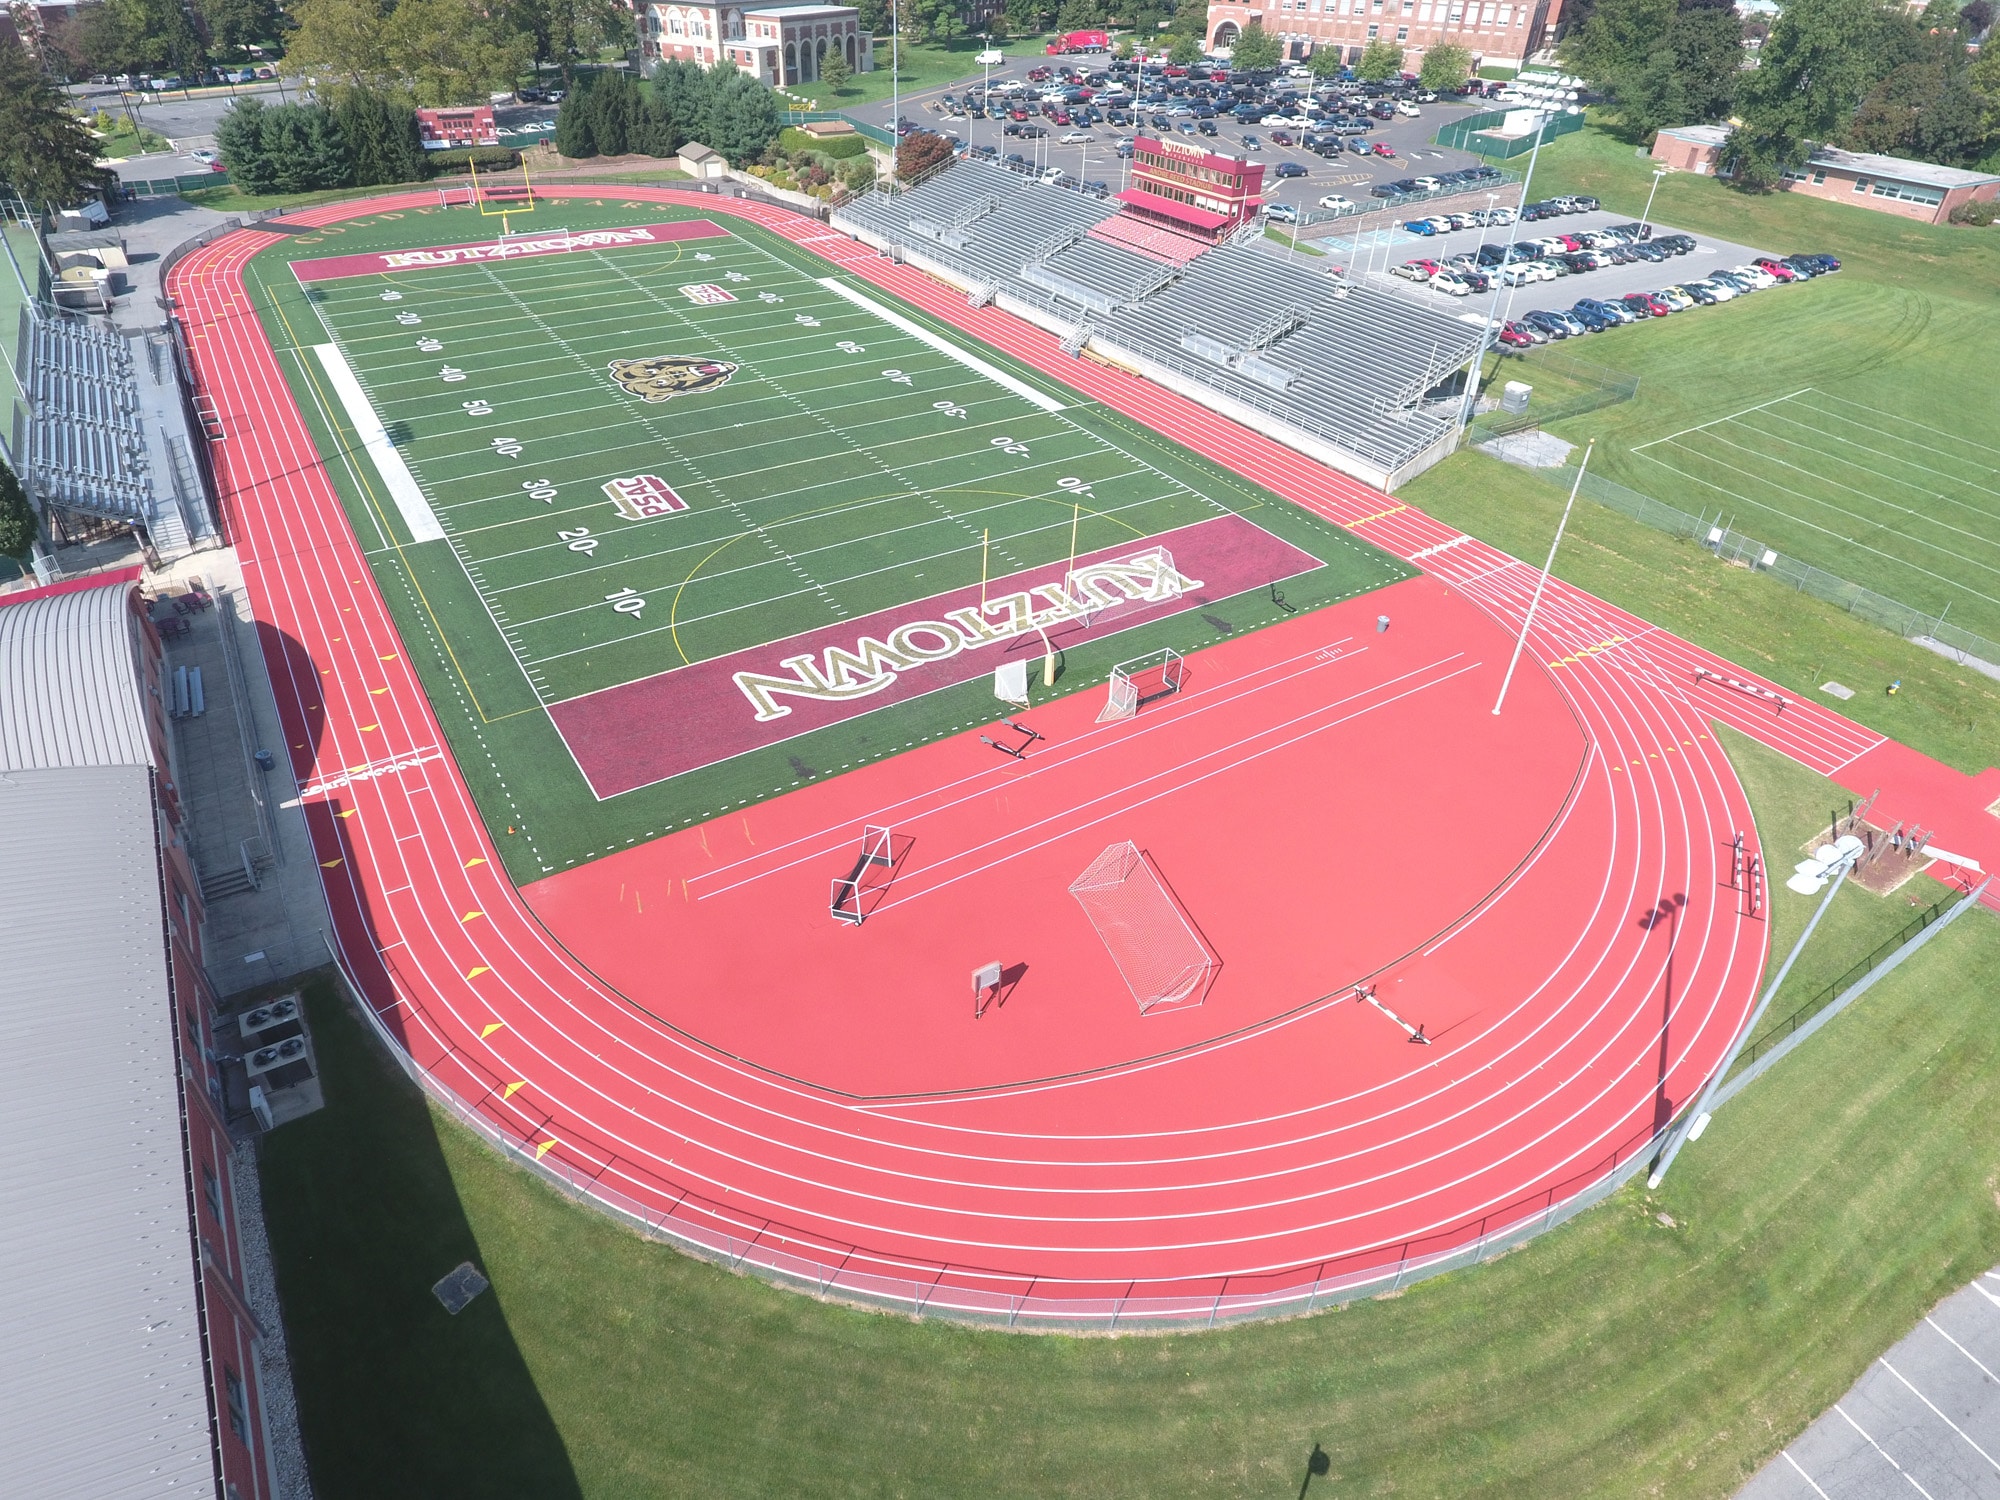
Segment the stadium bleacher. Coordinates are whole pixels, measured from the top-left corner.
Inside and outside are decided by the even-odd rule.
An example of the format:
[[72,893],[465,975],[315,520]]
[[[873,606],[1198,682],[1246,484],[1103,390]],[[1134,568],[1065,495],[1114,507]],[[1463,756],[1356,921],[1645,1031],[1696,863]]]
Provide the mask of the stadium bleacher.
[[968,158],[905,191],[869,193],[835,211],[832,225],[965,289],[975,307],[993,302],[1058,334],[1064,352],[1094,354],[1190,394],[1346,471],[1386,487],[1444,455],[1456,436],[1456,403],[1441,394],[1477,348],[1484,330],[1454,316],[1274,255],[1257,246],[1259,224],[1212,248],[1122,216],[1113,204]]

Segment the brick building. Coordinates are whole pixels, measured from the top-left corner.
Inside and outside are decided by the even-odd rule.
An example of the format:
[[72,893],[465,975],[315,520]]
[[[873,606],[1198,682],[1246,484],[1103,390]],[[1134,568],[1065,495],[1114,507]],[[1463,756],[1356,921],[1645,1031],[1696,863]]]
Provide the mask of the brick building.
[[9,1354],[0,1368],[0,1495],[173,1495],[217,1500],[266,1500],[274,1491],[259,1364],[260,1329],[246,1299],[244,1257],[215,1046],[215,999],[202,965],[203,900],[185,843],[167,722],[168,679],[159,639],[130,581],[71,589],[60,586],[0,605],[0,909],[9,915],[10,946],[0,1001],[0,1114],[10,1141],[5,1179],[6,1232],[0,1235],[0,1321]]
[[853,73],[873,70],[873,35],[860,27],[858,9],[836,5],[784,5],[753,7],[695,3],[647,3],[641,8],[638,25],[643,63],[672,59],[692,61],[706,67],[724,61],[774,87],[819,80],[826,56],[837,53]]
[[[2000,199],[2000,176],[1880,155],[1850,152],[1832,147],[1816,147],[1803,169],[1785,174],[1785,190],[1933,224],[1946,223],[1951,213],[1964,203]],[[1673,169],[1727,176],[1730,164],[1721,156],[1730,131],[1724,126],[1691,126],[1661,130],[1650,154]]]
[[1263,164],[1215,152],[1194,143],[1139,134],[1132,144],[1130,187],[1116,195],[1127,213],[1206,240],[1217,240],[1256,216],[1260,205]]
[[1209,46],[1227,48],[1253,22],[1260,22],[1266,32],[1280,39],[1289,60],[1302,60],[1322,45],[1337,48],[1344,63],[1356,63],[1369,41],[1382,40],[1404,48],[1404,71],[1416,72],[1427,49],[1445,42],[1465,47],[1472,53],[1475,65],[1520,66],[1552,38],[1561,14],[1561,0],[1329,0],[1228,0],[1208,6]]
[[490,104],[470,106],[415,110],[421,143],[426,150],[461,149],[497,145],[499,140],[494,110]]

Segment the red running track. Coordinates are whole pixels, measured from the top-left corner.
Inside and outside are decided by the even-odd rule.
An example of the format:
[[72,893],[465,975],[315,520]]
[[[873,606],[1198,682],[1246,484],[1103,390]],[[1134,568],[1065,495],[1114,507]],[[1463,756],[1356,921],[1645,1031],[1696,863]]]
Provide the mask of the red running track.
[[[1433,576],[1200,654],[1175,732],[1094,740],[1080,699],[1046,710],[1047,755],[1019,768],[982,766],[962,738],[781,798],[753,810],[753,850],[731,820],[603,862],[523,896],[504,877],[243,290],[244,261],[270,243],[247,230],[182,260],[169,282],[226,437],[214,449],[301,783],[343,768],[397,764],[307,803],[343,967],[396,1044],[477,1126],[544,1168],[691,1246],[813,1285],[971,1315],[1089,1319],[1118,1309],[1210,1317],[1356,1281],[1484,1238],[1559,1206],[1639,1151],[1700,1084],[1748,1009],[1766,934],[1728,887],[1733,834],[1751,827],[1728,760],[1707,737],[1710,716],[1836,771],[1877,752],[1880,738],[1809,704],[1778,720],[1691,683],[1696,664],[1749,676],[1574,590],[1553,585],[1536,624],[1516,720],[1548,735],[1509,740],[1510,713],[1467,763],[1468,805],[1504,782],[1520,803],[1479,831],[1414,840],[1310,870],[1310,895],[1261,906],[1204,873],[1200,845],[1158,813],[1141,829],[1176,889],[1232,930],[1216,992],[1202,1009],[1141,1021],[1063,991],[1090,965],[1068,936],[1014,941],[1030,965],[1009,1004],[955,1055],[971,1022],[962,944],[933,961],[950,993],[901,1017],[936,1031],[870,1047],[866,1029],[794,1001],[785,1018],[815,1025],[777,1042],[717,991],[731,957],[762,938],[757,889],[808,891],[822,845],[861,809],[892,804],[918,785],[992,794],[1059,822],[1062,858],[1011,846],[947,888],[944,867],[912,863],[908,914],[887,913],[849,937],[895,949],[899,924],[1005,900],[1011,871],[1082,868],[1070,854],[1128,835],[1084,825],[1088,799],[1191,774],[1259,735],[1252,772],[1223,767],[1196,793],[1240,822],[1252,800],[1239,782],[1274,768],[1294,796],[1306,784],[1277,699],[1365,796],[1319,812],[1321,835],[1405,818],[1411,789],[1453,773],[1435,730],[1464,724],[1492,684],[1531,571],[1421,515],[1139,381],[1067,359],[1050,338],[755,204],[621,187],[622,196],[756,220],[1407,556]],[[1369,716],[1325,713],[1330,684],[1385,697],[1399,671],[1431,675],[1379,723],[1433,734],[1427,755],[1366,760]],[[670,913],[677,964],[711,983],[673,994],[631,961],[647,882],[688,879]],[[928,850],[1031,821],[932,794],[911,824]],[[1439,1042],[1417,1049],[1335,988],[1368,977],[1394,1007],[1399,979]],[[1403,899],[1330,936],[1331,920],[1299,921],[1321,900],[1361,900],[1354,859],[1380,857],[1373,874]],[[839,935],[816,906],[773,951],[811,954]],[[293,216],[326,222],[425,199],[342,204]],[[1313,829],[1271,819],[1295,860],[1310,860]],[[1378,601],[1394,596],[1390,637],[1371,632]],[[791,869],[769,850],[792,841],[813,857]],[[1353,655],[1318,662],[1315,652],[1347,635]],[[705,837],[714,860],[695,867],[685,837]],[[1258,934],[1246,923],[1288,925],[1298,943]]]

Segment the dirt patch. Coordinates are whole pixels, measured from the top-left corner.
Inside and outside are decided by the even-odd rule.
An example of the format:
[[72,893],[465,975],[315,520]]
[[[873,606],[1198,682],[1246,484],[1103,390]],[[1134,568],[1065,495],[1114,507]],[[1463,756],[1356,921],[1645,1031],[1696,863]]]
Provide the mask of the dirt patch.
[[[1866,850],[1850,875],[1849,880],[1881,898],[1890,895],[1916,875],[1924,872],[1934,863],[1907,845],[1899,849],[1891,841],[1889,833],[1865,822],[1843,819],[1841,825],[1841,834],[1851,833],[1865,842]],[[1820,833],[1801,848],[1805,855],[1815,854],[1835,841],[1826,833]]]

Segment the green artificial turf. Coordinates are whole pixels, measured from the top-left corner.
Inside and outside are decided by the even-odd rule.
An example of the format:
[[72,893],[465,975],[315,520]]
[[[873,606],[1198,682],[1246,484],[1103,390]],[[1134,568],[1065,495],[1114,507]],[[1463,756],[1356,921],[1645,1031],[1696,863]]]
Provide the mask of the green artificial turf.
[[[974,680],[598,802],[543,710],[546,705],[1018,572],[1236,511],[1322,562],[1284,585],[1283,604],[1262,588],[1065,651],[1058,693],[1101,683],[1112,664],[1164,645],[1183,651],[1396,581],[1411,570],[1345,531],[981,348],[978,356],[1066,404],[1052,412],[836,295],[818,280],[831,268],[746,225],[725,236],[298,284],[287,261],[490,238],[491,225],[465,210],[425,209],[367,217],[288,238],[252,262],[246,281],[369,561],[511,875],[525,881],[993,718],[990,688]],[[337,342],[448,536],[416,545],[310,348]],[[738,368],[722,385],[650,403],[614,383],[612,363],[666,355],[724,361]],[[552,204],[524,227],[585,229],[699,215],[613,198]],[[648,520],[622,516],[602,486],[644,474],[666,479],[688,508]],[[900,314],[967,346],[966,341],[899,302]],[[660,732],[700,734],[696,720]]]
[[[1919,224],[1885,213],[1783,193],[1747,195],[1705,176],[1677,172],[1660,181],[1650,221],[1776,253],[1830,252],[1843,262],[1836,274],[1572,341],[1561,348],[1640,377],[1635,400],[1552,423],[1551,430],[1572,441],[1599,440],[1592,471],[1690,513],[1718,519],[1782,552],[2000,643],[2000,389],[1990,377],[1990,350],[2000,331],[2000,237],[1977,229]],[[1531,196],[1590,193],[1612,212],[1637,218],[1645,211],[1655,162],[1595,124],[1541,151]],[[1508,362],[1504,378],[1535,381],[1536,356]]]
[[[677,1255],[563,1199],[422,1101],[322,979],[308,993],[328,1107],[263,1141],[264,1192],[313,1484],[322,1499],[454,1496],[1296,1496],[1316,1444],[1331,1460],[1310,1495],[1723,1497],[1797,1433],[1936,1300],[2000,1259],[2000,1041],[1985,977],[2000,969],[2000,923],[1978,911],[1965,917],[1719,1114],[1653,1196],[1636,1186],[1497,1262],[1311,1318],[1190,1335],[1077,1338],[996,1333],[828,1306]],[[1822,779],[1724,729],[1770,851],[1801,843],[1845,797]],[[1844,889],[1785,993],[1804,996],[1905,919],[1922,880],[1887,900]],[[454,1320],[430,1297],[430,1284],[469,1258],[494,1286]],[[1813,904],[1779,890],[1772,905],[1775,965]]]

